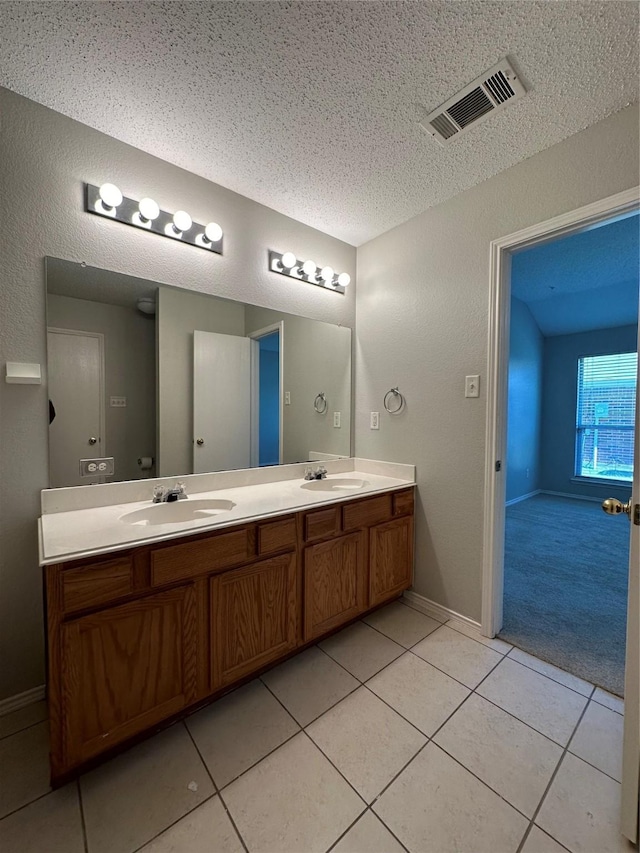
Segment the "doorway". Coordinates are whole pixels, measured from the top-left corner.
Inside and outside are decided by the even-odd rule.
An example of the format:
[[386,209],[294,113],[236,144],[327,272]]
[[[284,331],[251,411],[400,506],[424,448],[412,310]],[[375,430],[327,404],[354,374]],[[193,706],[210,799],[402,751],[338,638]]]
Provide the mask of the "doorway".
[[284,403],[283,378],[283,335],[284,325],[282,321],[250,333],[252,351],[251,370],[251,459],[252,468],[281,464],[283,460]]

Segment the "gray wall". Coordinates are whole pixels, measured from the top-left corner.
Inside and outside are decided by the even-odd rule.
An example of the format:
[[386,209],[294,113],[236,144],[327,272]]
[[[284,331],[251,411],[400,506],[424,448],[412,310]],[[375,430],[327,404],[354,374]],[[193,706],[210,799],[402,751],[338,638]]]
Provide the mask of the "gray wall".
[[540,488],[539,466],[541,435],[543,365],[543,337],[527,304],[512,296],[511,303],[508,393],[506,480],[506,502],[512,501]]
[[[155,382],[155,325],[153,317],[146,316],[134,309],[92,301],[48,294],[47,299],[48,326],[59,328],[98,332],[104,334],[105,350],[105,413],[106,439],[104,447],[107,456],[114,456],[115,474],[114,480],[125,480],[151,476],[138,468],[137,459],[141,456],[155,456],[156,427]],[[109,407],[110,396],[125,396],[128,404],[123,408]]]
[[[418,486],[415,591],[475,620],[480,620],[483,547],[483,520],[487,342],[489,298],[489,242],[638,184],[638,106],[634,105],[408,221],[358,249],[356,376],[356,452],[360,456],[417,464]],[[383,393],[396,384],[406,396],[407,408],[400,416],[387,416],[382,409]],[[480,399],[464,399],[464,375],[482,373]],[[369,411],[381,411],[380,431],[369,430]]]
[[[349,287],[344,297],[267,271],[267,249],[286,250],[348,272],[355,279],[356,249],[254,202],[58,114],[5,89],[0,89],[1,138],[0,177],[0,257],[0,367],[7,361],[46,362],[44,257],[50,255],[197,291],[215,294],[347,326],[354,324],[355,284]],[[44,683],[42,599],[42,574],[37,564],[37,518],[39,514],[39,491],[48,486],[47,423],[46,372],[42,386],[0,385],[0,468],[3,482],[0,539],[0,699]],[[127,195],[136,198],[151,194],[165,210],[187,209],[196,221],[218,220],[225,231],[224,257],[218,256],[83,212],[83,181],[99,184],[110,179]]]
[[574,471],[576,430],[575,423],[577,400],[577,361],[580,357],[592,355],[605,355],[622,352],[635,352],[637,345],[637,325],[546,338],[544,342],[544,370],[542,420],[541,489],[602,499],[612,495],[626,501],[631,494],[631,487],[572,482]]

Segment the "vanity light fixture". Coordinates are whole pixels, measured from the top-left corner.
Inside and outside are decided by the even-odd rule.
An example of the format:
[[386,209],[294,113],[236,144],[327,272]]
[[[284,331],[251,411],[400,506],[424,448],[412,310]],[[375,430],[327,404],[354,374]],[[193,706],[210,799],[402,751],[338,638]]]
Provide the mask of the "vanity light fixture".
[[223,254],[223,230],[216,222],[209,222],[206,226],[193,221],[190,215],[184,209],[172,213],[162,210],[152,198],[146,197],[138,201],[124,196],[117,186],[111,183],[106,183],[98,186],[86,183],[85,208],[87,212],[114,219],[119,222],[139,228],[219,254]]
[[344,294],[351,279],[348,273],[341,273],[337,275],[332,267],[328,265],[320,267],[312,260],[307,259],[303,262],[297,259],[294,253],[290,252],[280,253],[269,249],[269,270],[280,274],[326,288],[332,291]]

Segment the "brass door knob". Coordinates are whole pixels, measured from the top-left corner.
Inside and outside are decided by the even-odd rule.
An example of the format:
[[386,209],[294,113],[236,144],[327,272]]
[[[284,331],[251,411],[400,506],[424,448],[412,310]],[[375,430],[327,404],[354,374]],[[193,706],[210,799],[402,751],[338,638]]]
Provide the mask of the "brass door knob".
[[631,501],[624,503],[617,499],[613,498],[606,498],[602,504],[602,508],[605,513],[612,515],[617,515],[625,513],[631,518]]
[[196,444],[199,446],[203,446],[204,444],[204,439],[202,438],[197,438],[196,440]]

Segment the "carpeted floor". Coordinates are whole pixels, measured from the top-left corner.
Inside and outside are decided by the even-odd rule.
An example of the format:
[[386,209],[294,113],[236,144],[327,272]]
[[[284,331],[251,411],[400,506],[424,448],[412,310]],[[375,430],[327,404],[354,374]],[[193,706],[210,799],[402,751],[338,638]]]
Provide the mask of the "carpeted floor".
[[504,607],[504,625],[499,637],[535,655],[618,695],[623,695],[628,566],[629,526],[625,519],[606,516],[597,502],[538,495],[506,508]]

